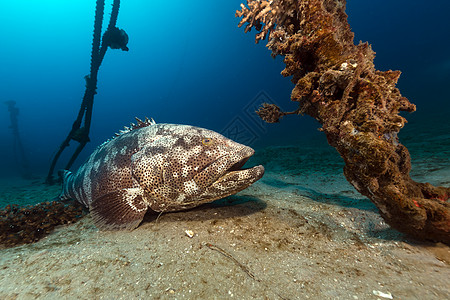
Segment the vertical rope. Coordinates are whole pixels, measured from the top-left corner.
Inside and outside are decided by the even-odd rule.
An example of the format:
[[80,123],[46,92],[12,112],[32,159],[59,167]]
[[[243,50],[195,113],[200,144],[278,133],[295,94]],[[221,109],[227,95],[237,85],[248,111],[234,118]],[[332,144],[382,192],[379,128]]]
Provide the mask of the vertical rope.
[[[103,0],[97,0],[96,3],[95,17],[93,39],[91,57],[90,74],[86,78],[86,88],[78,115],[72,126],[72,128],[65,140],[63,141],[53,159],[46,179],[46,183],[53,183],[53,175],[54,169],[59,158],[64,149],[69,146],[69,143],[72,139],[79,142],[79,144],[65,168],[70,170],[70,168],[81,151],[89,141],[89,135],[92,116],[93,105],[94,97],[96,93],[97,85],[97,79],[98,71],[105,55],[108,45],[102,44],[101,46],[101,38],[105,1]],[[114,28],[116,24],[120,5],[120,0],[114,0],[108,29]],[[84,116],[84,125],[82,128],[81,126]]]

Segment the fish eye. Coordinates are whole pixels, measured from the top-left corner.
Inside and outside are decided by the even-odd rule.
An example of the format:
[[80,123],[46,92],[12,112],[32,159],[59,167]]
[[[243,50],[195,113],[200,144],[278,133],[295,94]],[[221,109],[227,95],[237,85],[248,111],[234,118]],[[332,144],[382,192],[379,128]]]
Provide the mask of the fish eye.
[[205,138],[203,139],[202,140],[202,144],[206,146],[208,146],[212,144],[213,143],[213,139],[209,138]]

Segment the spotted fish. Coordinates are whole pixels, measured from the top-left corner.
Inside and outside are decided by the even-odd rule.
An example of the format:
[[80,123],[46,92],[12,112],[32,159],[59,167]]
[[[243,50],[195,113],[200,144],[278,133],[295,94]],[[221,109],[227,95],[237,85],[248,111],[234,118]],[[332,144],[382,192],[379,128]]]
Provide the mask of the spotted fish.
[[134,229],[139,225],[148,209],[158,212],[177,211],[190,208],[234,194],[246,188],[263,176],[265,168],[261,165],[245,169],[241,168],[254,153],[254,149],[233,141],[213,131],[188,125],[164,124],[157,124],[147,118],[143,121],[136,118],[138,124],[132,124],[131,128],[127,127],[113,138],[101,145],[75,173],[65,170],[61,175],[63,179],[63,187],[59,199],[74,199],[88,207],[95,224],[101,230]]

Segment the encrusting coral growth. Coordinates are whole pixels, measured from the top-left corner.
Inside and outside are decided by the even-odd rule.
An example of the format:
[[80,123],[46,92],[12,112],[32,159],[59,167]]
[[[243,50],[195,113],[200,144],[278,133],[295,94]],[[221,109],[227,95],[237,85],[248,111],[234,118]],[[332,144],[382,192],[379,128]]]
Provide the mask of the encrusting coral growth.
[[272,56],[283,55],[286,67],[282,72],[282,76],[292,76],[292,81],[295,85],[291,95],[291,100],[299,103],[299,109],[290,113],[283,112],[274,104],[266,104],[257,112],[262,119],[268,122],[276,122],[284,115],[293,113],[310,115],[322,124],[321,130],[326,134],[329,144],[336,148],[345,161],[344,173],[348,181],[362,194],[368,197],[377,206],[386,222],[394,228],[415,238],[439,241],[450,244],[450,188],[442,187],[435,187],[428,183],[419,183],[412,180],[409,175],[411,167],[409,152],[406,147],[399,143],[397,134],[407,121],[399,115],[400,111],[413,112],[417,108],[401,95],[396,85],[401,71],[377,71],[373,63],[375,54],[368,43],[353,44],[354,36],[350,29],[345,11],[346,0],[250,0],[247,7],[241,3],[241,10],[236,12],[236,17],[243,17],[238,26],[246,24],[245,33],[254,28],[258,31],[256,38],[256,43],[268,37],[267,47],[272,51]]
[[55,201],[51,202],[45,202],[32,206],[32,205],[20,207],[17,205],[7,205],[4,209],[0,209],[0,248],[12,247],[23,244],[35,242],[52,232],[55,227],[59,225],[74,223],[87,213],[82,206],[74,201],[66,205],[60,202]]

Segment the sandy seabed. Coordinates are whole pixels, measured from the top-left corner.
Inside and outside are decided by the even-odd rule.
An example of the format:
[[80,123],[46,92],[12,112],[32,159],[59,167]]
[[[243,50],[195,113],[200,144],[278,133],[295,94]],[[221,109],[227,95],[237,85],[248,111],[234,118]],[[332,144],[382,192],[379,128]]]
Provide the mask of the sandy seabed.
[[[59,227],[50,235],[36,243],[0,250],[0,299],[281,299],[450,299],[450,248],[444,244],[423,243],[411,240],[386,225],[371,202],[359,194],[346,182],[342,172],[342,163],[332,148],[273,147],[260,150],[253,160],[266,166],[266,173],[260,181],[237,195],[187,211],[160,215],[149,214],[138,228],[132,231],[101,232],[96,229],[89,215],[74,224]],[[28,201],[40,198],[49,199],[57,194],[57,187],[50,187],[34,182],[5,179],[0,182],[0,195],[2,199]],[[422,160],[416,160],[414,178],[426,177],[432,184],[449,185],[450,163],[443,158],[435,157],[431,164],[425,153]]]

